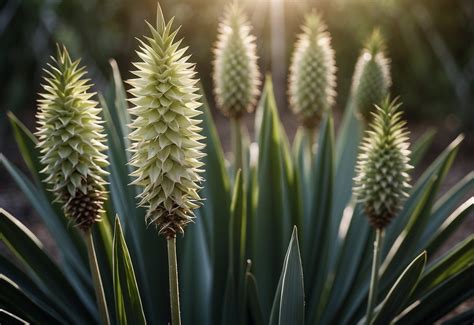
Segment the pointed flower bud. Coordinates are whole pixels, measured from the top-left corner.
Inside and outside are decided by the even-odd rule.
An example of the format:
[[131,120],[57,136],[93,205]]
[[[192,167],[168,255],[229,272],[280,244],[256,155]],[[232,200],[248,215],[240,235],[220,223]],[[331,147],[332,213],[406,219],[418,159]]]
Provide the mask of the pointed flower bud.
[[135,106],[129,110],[134,117],[131,125],[132,131],[129,136],[133,155],[130,162],[136,169],[131,175],[136,178],[133,183],[143,188],[140,205],[147,208],[146,222],[156,226],[161,234],[169,238],[175,237],[177,233],[183,233],[183,227],[193,219],[193,209],[197,208],[200,198],[198,194],[202,162],[199,161],[203,156],[202,150],[204,145],[199,142],[202,138],[199,134],[201,130],[198,125],[201,121],[197,118],[200,113],[196,84],[199,80],[195,78],[194,64],[188,62],[189,56],[185,56],[186,48],[180,48],[181,41],[175,41],[177,30],[172,31],[172,20],[166,24],[160,7],[158,8],[156,28],[148,24],[152,36],[139,40],[140,48],[137,53],[141,60],[133,65],[138,69],[131,72],[137,77],[129,81],[133,98],[130,102]]
[[356,111],[368,122],[373,105],[380,105],[383,99],[388,95],[388,91],[391,84],[390,67],[390,61],[385,54],[385,46],[383,37],[377,28],[367,40],[360,56],[356,64],[355,70],[352,83],[352,94]]
[[39,139],[38,145],[41,155],[41,163],[46,167],[41,171],[47,176],[45,182],[50,185],[50,190],[54,193],[56,200],[62,203],[66,216],[70,218],[83,230],[88,230],[95,222],[99,220],[105,198],[104,186],[105,182],[103,178],[106,174],[103,168],[107,166],[106,156],[102,152],[107,149],[100,115],[100,110],[97,106],[97,102],[91,99],[95,93],[89,92],[91,85],[88,79],[84,79],[86,72],[84,68],[79,66],[79,60],[73,62],[65,48],[58,48],[57,58],[52,58],[53,62],[44,71],[46,75],[42,86],[44,91],[40,96],[37,118],[38,122],[38,129],[36,134]]
[[407,196],[407,191],[410,187],[409,182],[410,178],[408,172],[412,168],[409,164],[408,133],[405,126],[406,122],[401,119],[401,113],[398,109],[400,105],[395,98],[391,103],[386,97],[373,115],[374,117],[362,143],[356,169],[357,175],[355,179],[354,192],[358,201],[365,205],[365,211],[372,225],[376,228],[385,228],[400,209],[403,201]]
[[319,122],[324,111],[329,111],[334,102],[335,94],[336,78],[335,74],[336,70],[334,52],[331,46],[331,39],[326,26],[320,15],[314,11],[306,16],[304,25],[296,43],[290,68],[289,87],[289,99],[290,105],[293,111],[298,117],[301,123],[306,126],[312,128]]
[[243,115],[246,111],[250,112],[254,109],[259,90],[260,83],[256,52],[255,37],[250,34],[251,28],[242,10],[235,0],[227,9],[224,17],[219,26],[218,37],[214,51],[215,59],[213,63],[213,74],[215,98],[219,108],[227,116],[238,118]]

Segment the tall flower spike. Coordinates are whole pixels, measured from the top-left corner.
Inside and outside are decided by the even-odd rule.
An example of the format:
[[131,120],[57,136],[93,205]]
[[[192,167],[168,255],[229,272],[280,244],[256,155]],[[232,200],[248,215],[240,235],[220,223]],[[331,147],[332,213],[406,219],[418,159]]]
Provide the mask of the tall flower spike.
[[370,114],[374,104],[379,106],[382,101],[388,94],[389,87],[391,86],[390,65],[390,61],[385,54],[385,46],[383,37],[378,29],[375,29],[367,41],[357,62],[352,83],[352,94],[357,112],[368,122]]
[[79,60],[73,62],[64,46],[61,50],[58,45],[57,58],[52,58],[54,64],[48,64],[48,68],[44,70],[45,74],[41,97],[38,101],[39,110],[37,115],[38,123],[37,135],[39,139],[38,145],[41,155],[41,163],[46,167],[41,171],[47,176],[45,180],[49,185],[57,200],[63,204],[65,215],[73,220],[82,230],[87,230],[98,220],[105,200],[104,181],[103,177],[107,174],[103,168],[107,166],[106,156],[102,152],[107,149],[99,109],[96,102],[91,99],[96,93],[88,92],[91,87],[89,80],[83,78],[86,74],[84,67],[79,67]]
[[356,169],[357,173],[355,180],[354,191],[359,202],[364,203],[366,213],[375,228],[384,229],[399,210],[403,201],[407,196],[407,191],[410,187],[409,182],[410,178],[408,172],[413,167],[409,165],[408,132],[405,126],[406,122],[401,119],[401,111],[397,110],[400,106],[396,99],[391,102],[385,97],[380,107],[376,106],[376,111],[373,115],[373,120],[362,144]]
[[214,51],[215,59],[213,62],[213,75],[215,96],[218,106],[226,116],[238,118],[243,115],[246,111],[250,112],[254,109],[257,97],[259,93],[260,77],[258,69],[256,51],[255,37],[250,34],[251,28],[242,10],[235,0],[226,10],[225,15],[219,26],[218,37]]
[[200,114],[196,84],[199,80],[195,78],[194,65],[188,62],[189,56],[185,56],[186,48],[179,48],[181,41],[174,41],[178,30],[172,31],[172,19],[166,24],[160,8],[158,7],[156,28],[147,23],[152,36],[140,40],[140,49],[136,52],[142,61],[133,64],[138,69],[132,72],[137,78],[130,80],[133,107],[130,111],[134,118],[131,124],[132,131],[130,135],[132,156],[130,163],[137,169],[130,174],[136,178],[133,183],[143,188],[140,205],[147,208],[146,220],[148,224],[153,224],[158,228],[160,233],[169,238],[175,237],[177,233],[183,233],[183,227],[193,219],[193,209],[197,208],[200,198],[198,194],[201,168],[203,164],[200,160],[203,156],[199,124],[200,120],[195,118]]
[[293,111],[298,117],[301,123],[307,127],[313,128],[320,120],[324,112],[329,110],[334,102],[335,94],[336,78],[335,74],[336,70],[334,52],[331,46],[331,39],[326,27],[320,15],[314,11],[306,16],[304,25],[296,43],[290,68],[289,87],[289,99],[290,105]]

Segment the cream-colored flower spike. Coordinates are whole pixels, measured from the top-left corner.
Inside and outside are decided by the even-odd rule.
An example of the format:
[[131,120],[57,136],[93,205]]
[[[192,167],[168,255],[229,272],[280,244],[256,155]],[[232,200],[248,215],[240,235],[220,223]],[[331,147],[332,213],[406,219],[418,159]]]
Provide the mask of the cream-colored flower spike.
[[396,99],[391,101],[386,97],[382,102],[380,107],[375,106],[376,110],[372,113],[373,117],[372,121],[361,146],[356,168],[357,174],[354,185],[354,192],[358,201],[364,204],[366,214],[374,227],[382,229],[388,225],[402,207],[403,202],[408,195],[410,177],[408,171],[413,168],[409,163],[410,154],[408,132],[406,128],[406,123],[401,116],[400,105]]
[[143,188],[140,205],[147,208],[146,222],[156,226],[161,234],[169,238],[175,237],[177,233],[183,233],[184,226],[190,222],[194,216],[193,211],[197,207],[200,200],[198,193],[202,179],[199,175],[203,164],[200,160],[204,155],[202,151],[204,145],[199,142],[202,138],[199,133],[202,129],[197,125],[202,121],[197,118],[200,113],[196,84],[199,80],[195,77],[194,64],[188,62],[189,56],[185,56],[186,48],[179,48],[181,41],[174,41],[178,30],[172,31],[172,19],[166,24],[160,7],[158,7],[156,28],[148,24],[152,36],[139,40],[140,47],[137,53],[141,60],[133,65],[138,69],[131,72],[137,77],[128,82],[132,87],[130,92],[133,97],[130,101],[135,106],[130,109],[133,118],[130,135],[132,156],[130,163],[136,168],[131,175],[136,178],[133,183]]
[[320,121],[321,117],[325,111],[329,111],[334,102],[335,95],[336,79],[335,73],[336,69],[334,56],[334,52],[331,46],[331,39],[326,26],[319,14],[314,11],[306,16],[304,25],[296,43],[290,68],[289,87],[289,100],[291,108],[303,125],[310,128],[314,127]]
[[390,66],[390,61],[385,52],[385,43],[382,34],[376,28],[366,42],[363,50],[357,61],[352,83],[352,94],[354,101],[356,111],[368,122],[370,118],[370,113],[375,105],[380,105],[383,99],[387,96],[391,85]]
[[102,152],[108,148],[103,144],[105,140],[99,109],[96,102],[90,99],[95,93],[88,92],[91,86],[88,79],[84,79],[86,72],[84,68],[79,66],[79,60],[73,62],[65,48],[58,48],[57,58],[52,58],[54,64],[48,64],[48,68],[44,70],[45,74],[43,88],[44,92],[40,94],[38,118],[38,130],[36,134],[39,139],[38,145],[41,155],[41,162],[45,167],[41,172],[48,176],[45,180],[49,185],[57,200],[63,204],[65,215],[73,220],[77,226],[84,230],[88,230],[95,222],[99,220],[105,198],[104,186],[105,182],[103,178],[107,173],[103,168],[107,166],[106,156]]
[[251,28],[242,10],[236,0],[227,7],[223,20],[219,23],[218,37],[214,51],[215,59],[213,63],[213,70],[214,90],[217,103],[222,112],[227,116],[238,118],[243,115],[246,111],[251,112],[254,108],[259,93],[260,77],[257,61],[255,38],[251,33]]

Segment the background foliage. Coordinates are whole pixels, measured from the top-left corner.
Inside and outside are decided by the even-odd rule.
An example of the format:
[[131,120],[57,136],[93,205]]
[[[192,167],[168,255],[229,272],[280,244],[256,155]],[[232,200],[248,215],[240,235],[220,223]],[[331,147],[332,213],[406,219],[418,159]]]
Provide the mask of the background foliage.
[[[281,91],[286,84],[286,73],[292,48],[303,14],[313,7],[321,11],[332,36],[338,69],[338,98],[345,98],[349,88],[353,65],[359,53],[361,43],[375,26],[380,26],[387,40],[393,64],[394,93],[402,95],[408,116],[425,120],[444,119],[450,128],[459,127],[461,120],[466,131],[474,122],[473,96],[474,64],[474,4],[468,0],[423,0],[419,1],[399,0],[376,1],[370,0],[272,0],[242,1],[252,22],[258,41],[261,71],[271,70],[271,61],[277,61],[282,70],[273,71],[278,106],[282,110],[286,105],[285,92]],[[32,116],[36,91],[39,83],[40,68],[52,51],[56,42],[64,43],[75,57],[82,57],[99,88],[103,89],[108,78],[108,59],[116,58],[126,80],[136,41],[134,37],[145,32],[143,19],[153,20],[155,0],[138,1],[130,0],[23,0],[4,0],[0,6],[0,94],[1,134],[5,135],[5,114],[7,110],[21,111]],[[177,25],[183,25],[181,34],[189,45],[206,89],[210,89],[211,49],[216,37],[218,20],[227,1],[223,0],[195,0],[177,1],[165,0],[160,3],[169,16],[176,16]],[[272,44],[272,30],[277,30],[277,40]],[[282,18],[272,26],[272,15]],[[281,15],[275,10],[280,4],[284,7]],[[338,102],[339,108],[343,108],[344,102]]]

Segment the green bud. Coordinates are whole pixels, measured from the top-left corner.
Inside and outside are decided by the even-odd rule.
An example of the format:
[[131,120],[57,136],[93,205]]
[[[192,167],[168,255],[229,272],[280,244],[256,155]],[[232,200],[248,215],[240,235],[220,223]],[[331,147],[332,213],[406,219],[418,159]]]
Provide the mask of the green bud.
[[331,39],[326,26],[319,14],[314,11],[306,16],[304,25],[296,43],[290,68],[289,87],[289,99],[290,105],[293,111],[298,117],[301,123],[309,128],[313,127],[320,121],[321,117],[325,111],[329,111],[334,102],[335,94],[336,78],[335,74],[336,70],[334,52],[331,46]]
[[360,56],[356,64],[355,70],[352,83],[352,94],[356,110],[368,122],[373,105],[380,105],[383,99],[388,95],[388,91],[391,84],[390,67],[390,61],[385,55],[385,44],[382,36],[377,28],[367,40]]
[[214,51],[215,59],[213,62],[213,70],[214,89],[216,101],[223,114],[227,116],[238,118],[243,115],[246,111],[251,112],[254,108],[259,93],[260,77],[257,62],[255,38],[251,33],[251,27],[241,9],[235,0],[226,10],[225,15],[219,26],[218,33],[218,37]]
[[376,106],[376,111],[373,115],[373,119],[362,143],[356,169],[357,175],[355,179],[354,192],[358,201],[364,203],[366,213],[375,228],[385,228],[400,209],[404,200],[408,196],[407,191],[410,187],[409,183],[410,179],[408,172],[412,167],[409,163],[409,154],[408,132],[405,126],[406,122],[401,119],[401,113],[398,109],[400,105],[395,98],[391,103],[387,97],[382,103],[380,107]]
[[204,155],[202,151],[204,145],[198,141],[202,139],[199,133],[201,120],[197,118],[200,114],[196,82],[194,64],[188,62],[189,56],[185,56],[186,48],[180,48],[181,41],[175,41],[177,30],[172,31],[172,20],[165,24],[161,8],[158,7],[156,28],[148,24],[152,37],[144,37],[137,52],[140,61],[133,64],[138,69],[131,72],[137,77],[129,81],[131,88],[130,93],[133,97],[130,102],[135,106],[129,110],[134,119],[131,123],[132,132],[130,134],[132,156],[130,164],[136,168],[131,175],[136,178],[133,183],[142,187],[140,206],[147,207],[146,222],[156,226],[160,233],[168,238],[175,237],[177,233],[183,233],[184,226],[193,220],[193,209],[197,208],[200,200],[198,193],[200,188],[198,184],[202,179],[199,175],[203,164],[200,160]]
[[56,201],[63,203],[65,215],[73,220],[77,226],[84,230],[88,230],[95,222],[99,220],[105,198],[104,186],[105,182],[103,178],[107,173],[103,168],[107,166],[106,156],[102,152],[106,150],[100,110],[97,106],[97,102],[91,99],[96,93],[89,92],[91,85],[88,79],[84,79],[86,72],[84,68],[79,66],[79,60],[72,62],[66,49],[58,47],[57,58],[52,58],[53,62],[44,71],[45,75],[42,87],[45,92],[38,94],[42,97],[38,101],[38,129],[36,134],[39,139],[38,145],[41,155],[41,162],[45,167],[41,172],[47,176],[45,180],[56,197]]

